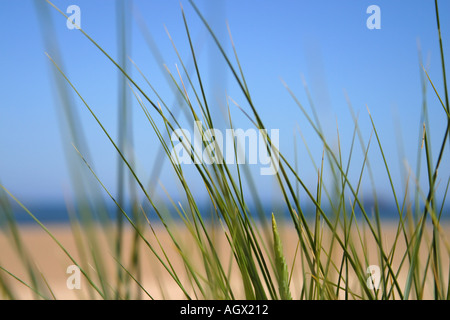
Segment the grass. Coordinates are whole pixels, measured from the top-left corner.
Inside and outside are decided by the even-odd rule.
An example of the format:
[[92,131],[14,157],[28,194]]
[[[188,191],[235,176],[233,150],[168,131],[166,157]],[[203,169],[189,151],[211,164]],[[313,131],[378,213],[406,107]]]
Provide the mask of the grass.
[[[314,108],[311,116],[288,85],[284,85],[323,145],[322,162],[316,163],[302,132],[298,130],[317,172],[317,184],[312,188],[298,175],[298,159],[288,160],[279,149],[279,169],[275,177],[289,219],[281,222],[280,212],[268,212],[263,207],[252,176],[245,165],[193,163],[209,196],[212,213],[202,212],[204,206],[197,201],[183,167],[169,156],[174,143],[168,138],[174,130],[181,128],[179,112],[190,121],[203,120],[199,131],[215,128],[198,63],[196,49],[192,41],[187,18],[181,9],[193,66],[192,74],[178,53],[177,46],[168,34],[180,62],[175,74],[166,68],[167,80],[175,98],[175,108],[170,108],[167,99],[161,97],[135,63],[126,59],[127,16],[117,17],[121,27],[120,44],[123,49],[117,62],[83,30],[79,30],[123,75],[119,91],[119,140],[114,139],[66,73],[56,43],[52,45],[56,56],[47,55],[54,66],[54,79],[64,103],[64,114],[69,124],[69,133],[79,159],[70,161],[76,201],[71,227],[77,250],[73,254],[4,186],[0,184],[0,222],[26,272],[21,278],[0,265],[0,297],[10,299],[17,298],[12,281],[17,281],[31,291],[35,299],[55,299],[57,295],[43,274],[33,262],[11,208],[11,201],[18,203],[48,235],[73,264],[79,267],[88,287],[88,298],[117,299],[165,298],[167,283],[160,283],[159,292],[149,291],[142,277],[150,271],[143,268],[143,259],[150,259],[159,264],[168,279],[186,299],[397,299],[450,299],[450,247],[443,218],[450,178],[438,174],[450,132],[450,111],[437,0],[435,4],[443,78],[444,95],[438,92],[426,69],[422,66],[423,109],[418,142],[416,172],[409,171],[406,186],[413,185],[414,195],[395,188],[391,172],[375,122],[369,110],[367,116],[371,122],[372,135],[366,142],[349,98],[348,103],[354,122],[349,153],[343,154],[337,129],[338,147],[334,148],[326,139],[318,115]],[[133,153],[129,151],[131,122],[128,118],[131,104],[127,99],[127,91],[135,99],[159,140],[161,146],[153,172],[159,172],[161,161],[167,161],[182,189],[184,203],[176,202],[168,192],[166,201],[158,201],[154,195],[156,185],[143,182],[136,172]],[[69,98],[73,94],[81,101],[117,152],[119,193],[115,196],[98,177],[77,122],[76,110]],[[235,104],[257,129],[267,129],[254,103],[230,32],[234,57],[228,55],[198,8],[190,2],[217,46],[245,99],[249,112],[229,98],[228,127],[233,128],[230,106]],[[392,239],[385,239],[387,225],[382,220],[368,152],[374,147],[381,155],[398,216]],[[429,83],[441,104],[448,124],[440,145],[431,147],[426,94]],[[374,205],[365,205],[361,193],[362,180],[366,175],[372,181]],[[93,201],[106,194],[117,210],[117,221],[113,222],[107,216],[107,202]],[[295,236],[295,250],[286,255],[284,230],[291,230]],[[369,284],[376,279],[369,277],[368,268],[371,263],[379,266],[379,288]],[[48,0],[37,5],[41,15],[48,16],[50,8],[66,15]],[[130,75],[132,65],[149,85],[149,89],[141,87]],[[145,28],[141,20],[140,26],[157,58],[162,59]],[[358,143],[364,155],[362,164],[351,160]],[[441,200],[436,195],[438,178],[445,182],[445,194]],[[125,251],[124,231],[131,228],[132,236],[129,251]],[[187,139],[183,139],[185,149],[192,151],[191,158],[201,157]],[[266,134],[263,142],[270,153],[275,146]],[[425,190],[417,182],[424,173],[428,179],[428,186]],[[131,207],[126,203],[125,192],[127,182],[131,191]],[[437,161],[431,158],[432,148],[439,148]],[[312,219],[305,202],[312,203],[314,207]],[[108,271],[108,259],[114,261],[114,273]],[[426,173],[421,172],[421,161],[424,157],[426,164]],[[300,192],[304,192],[309,200],[300,199]],[[313,102],[305,84],[306,92],[312,106]],[[328,175],[323,165],[328,165],[331,169]],[[89,170],[79,170],[79,163]],[[358,172],[357,180],[349,178]],[[104,245],[109,253],[105,258]],[[244,182],[251,190],[244,190]],[[68,91],[64,82],[73,90]]]

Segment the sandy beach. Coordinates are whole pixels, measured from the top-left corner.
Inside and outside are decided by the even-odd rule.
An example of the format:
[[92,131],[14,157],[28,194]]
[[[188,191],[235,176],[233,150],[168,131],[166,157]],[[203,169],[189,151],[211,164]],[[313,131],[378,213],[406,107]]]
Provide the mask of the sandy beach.
[[[22,226],[19,231],[25,247],[25,252],[29,254],[30,259],[42,274],[40,281],[44,278],[56,299],[97,299],[101,297],[92,290],[83,276],[81,282],[81,289],[70,290],[67,285],[67,279],[72,275],[67,273],[67,268],[74,263],[46,232],[39,227],[31,226]],[[79,233],[77,228],[73,229],[68,225],[49,225],[48,229],[74,259],[95,279],[95,268],[102,268],[106,271],[108,282],[114,285],[118,265],[112,257],[114,247],[112,239],[113,233],[98,228],[89,233]],[[139,279],[146,291],[155,299],[184,299],[185,295],[144,242],[139,240],[139,261],[141,268]],[[12,238],[3,230],[0,234],[0,265],[15,276],[30,284],[26,269]],[[183,262],[169,235],[162,226],[157,226],[155,232],[171,263],[179,275],[181,281],[189,289],[189,280],[186,276]],[[189,233],[184,227],[171,226],[172,233],[179,242],[185,252],[193,263],[201,264],[201,258]],[[286,224],[280,227],[284,251],[289,269],[292,265],[298,242],[298,237],[294,228]],[[8,284],[17,299],[33,299],[37,297],[31,290],[4,271],[0,271],[3,281]],[[228,270],[231,254],[230,249],[222,230],[211,230],[215,248],[224,262],[224,268]],[[132,271],[131,255],[133,246],[133,229],[127,228],[124,233],[123,250],[123,264]],[[295,263],[291,290],[294,299],[299,297],[302,280],[299,253]],[[398,226],[386,222],[383,226],[383,247],[392,248]],[[236,264],[231,265],[231,284],[237,296],[244,299],[242,286]],[[367,235],[365,240],[367,244],[368,264],[378,265],[377,250],[371,237]],[[405,251],[403,235],[400,235],[393,259],[393,267],[396,271]],[[134,299],[149,299],[130,277],[130,289],[128,297]],[[157,240],[148,227],[143,235],[155,249],[157,253],[163,256]],[[441,245],[444,274],[448,274],[448,254],[443,236]],[[342,251],[335,242],[331,260],[338,265],[342,258]],[[432,275],[430,271],[427,281],[427,288],[424,298],[432,298]],[[398,278],[400,285],[404,286],[408,267],[403,267]],[[323,246],[327,251],[330,245],[330,234],[323,233]],[[422,247],[421,256],[421,264],[425,263],[428,250]],[[450,227],[446,224],[443,228],[444,235],[450,235]],[[426,243],[430,243],[430,229],[425,233]],[[5,293],[0,292],[0,299],[6,298]],[[195,297],[196,292],[186,289]],[[122,291],[122,298],[126,297],[126,291]],[[77,236],[83,234],[81,243]],[[354,239],[355,243],[358,236],[355,231]],[[97,239],[94,246],[92,239]],[[49,298],[53,295],[48,290]],[[356,251],[362,248],[356,246]]]

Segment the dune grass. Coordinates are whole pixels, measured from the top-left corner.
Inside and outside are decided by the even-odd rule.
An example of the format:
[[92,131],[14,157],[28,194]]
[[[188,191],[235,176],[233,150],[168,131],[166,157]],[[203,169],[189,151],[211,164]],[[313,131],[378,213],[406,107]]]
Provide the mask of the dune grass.
[[[76,165],[71,166],[76,196],[76,213],[72,218],[72,231],[77,244],[78,261],[31,212],[0,183],[0,213],[2,229],[8,236],[27,272],[26,278],[20,278],[0,264],[0,297],[11,299],[16,298],[11,279],[29,288],[37,299],[53,299],[57,297],[45,277],[33,263],[21,237],[20,226],[15,221],[10,202],[18,203],[54,241],[81,272],[89,287],[89,298],[116,299],[154,298],[155,292],[148,291],[141,277],[149,270],[142,269],[141,260],[148,259],[139,253],[142,248],[160,265],[186,299],[399,299],[450,299],[450,248],[442,219],[445,214],[449,177],[438,175],[440,164],[446,160],[444,151],[449,138],[450,111],[437,0],[435,4],[443,78],[444,94],[438,93],[424,66],[422,70],[423,105],[417,153],[417,171],[406,182],[414,185],[413,204],[409,201],[411,195],[394,187],[391,172],[375,122],[368,109],[372,135],[366,142],[349,99],[349,109],[353,117],[354,125],[349,153],[344,155],[339,145],[335,149],[325,137],[315,108],[310,114],[286,83],[286,88],[323,145],[322,161],[317,163],[310,157],[317,172],[317,184],[311,188],[299,175],[297,159],[289,160],[278,150],[280,162],[276,177],[284,208],[291,218],[281,221],[281,215],[263,208],[256,189],[244,190],[243,181],[254,187],[253,178],[245,165],[193,163],[209,197],[212,213],[204,213],[192,190],[192,183],[185,175],[183,166],[176,163],[169,155],[174,143],[169,138],[173,131],[180,128],[179,112],[191,122],[202,120],[201,132],[215,128],[197,59],[197,52],[191,38],[188,20],[181,8],[194,71],[190,72],[178,53],[176,45],[169,36],[180,61],[175,73],[166,68],[168,83],[173,90],[173,96],[165,98],[159,95],[145,75],[132,60],[127,62],[125,48],[120,54],[120,61],[116,61],[83,30],[78,30],[122,73],[123,79],[119,92],[121,103],[118,139],[114,139],[64,70],[61,56],[48,56],[54,67],[54,78],[64,102],[64,113],[69,124],[70,137],[79,160],[91,176],[79,172]],[[136,174],[133,154],[126,146],[133,138],[127,134],[132,124],[127,118],[131,106],[124,96],[129,89],[160,142],[161,150],[156,152],[156,168],[162,160],[170,163],[174,176],[182,187],[184,203],[178,203],[167,193],[167,201],[158,201],[154,195],[156,176],[149,185]],[[117,196],[98,178],[81,131],[77,125],[76,111],[70,98],[72,94],[83,103],[117,152],[119,161],[118,182],[121,187]],[[365,205],[360,190],[363,177],[367,176],[375,184],[368,154],[374,147],[382,158],[398,216],[393,241],[386,244],[376,188],[372,189],[373,205]],[[234,56],[228,55],[198,8],[191,3],[225,60],[246,101],[249,112],[229,98],[228,127],[234,128],[230,109],[236,105],[257,129],[267,129],[252,98],[238,55],[238,49],[230,36]],[[431,146],[429,138],[428,108],[425,97],[429,83],[439,100],[448,123],[440,146]],[[296,234],[295,255],[285,256],[281,228],[292,228]],[[113,274],[108,273],[99,238],[99,229],[105,236],[116,268]],[[117,222],[108,219],[106,203],[95,200],[106,194],[117,210]],[[131,255],[125,255],[123,237],[124,227],[132,227]],[[372,282],[368,269],[372,263],[380,267],[379,287]],[[149,86],[143,89],[130,75],[130,67],[135,68]],[[445,180],[445,195],[441,200],[436,197],[437,179]],[[365,157],[361,164],[351,160],[358,143]],[[37,5],[44,17],[51,8],[65,14],[51,3]],[[192,160],[200,157],[187,139],[183,139],[184,148],[191,151]],[[176,266],[169,253],[174,247],[183,267]],[[181,224],[189,237],[190,243],[181,240],[178,233]],[[424,173],[428,179],[428,189],[423,189],[417,182]],[[126,203],[124,192],[127,182],[131,191],[131,206]],[[226,256],[218,248],[218,240],[221,236],[228,249]],[[276,147],[266,134],[263,141],[269,152]],[[121,47],[126,48],[126,26],[122,22]],[[436,161],[431,158],[431,147],[440,149]],[[313,218],[309,213],[306,202],[314,203]],[[161,233],[166,233],[171,243],[160,241]],[[426,162],[426,173],[420,172],[423,157]],[[299,198],[300,190],[307,195],[308,201]],[[162,227],[155,228],[155,219],[149,216],[155,216]],[[68,92],[62,82],[68,83],[73,92]],[[175,99],[175,108],[170,108],[169,99]],[[308,140],[300,134],[309,153]],[[177,224],[168,212],[179,216]],[[359,173],[356,180],[349,178],[353,172]],[[154,56],[162,59],[153,45]],[[325,163],[331,168],[329,175],[324,168]],[[328,187],[327,181],[334,181],[333,188]],[[249,193],[252,197],[252,204],[247,201]],[[141,27],[145,34],[145,23]]]

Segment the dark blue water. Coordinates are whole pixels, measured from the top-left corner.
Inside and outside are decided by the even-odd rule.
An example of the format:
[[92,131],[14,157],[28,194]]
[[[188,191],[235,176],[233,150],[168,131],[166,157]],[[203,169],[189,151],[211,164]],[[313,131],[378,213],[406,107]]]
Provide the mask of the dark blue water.
[[[26,207],[43,223],[70,223],[70,216],[67,207],[61,203],[47,203],[45,204],[32,204]],[[399,219],[399,215],[395,206],[382,202],[379,206],[380,218],[383,220],[392,220],[394,221]],[[34,224],[36,223],[28,213],[17,205],[13,205],[9,212],[13,213],[15,221],[21,224]],[[263,205],[263,215],[269,219],[273,211],[276,212],[278,216],[282,215],[289,220],[291,218],[286,206],[280,205]],[[99,212],[94,206],[92,211],[96,220],[101,220],[101,217],[114,220],[116,219],[117,209],[114,205],[110,205],[105,208],[105,211]],[[205,219],[209,219],[214,215],[214,211],[210,205],[205,204],[204,206],[199,208],[202,215]],[[374,216],[374,205],[369,203],[365,203],[365,211],[371,220]],[[312,218],[316,215],[313,207],[302,208],[304,215],[308,218]],[[150,220],[157,222],[159,219],[153,210],[147,207],[145,210]],[[262,216],[258,212],[255,207],[248,208],[252,214],[254,219],[257,220]],[[448,220],[450,217],[450,206],[442,212],[442,219]],[[355,210],[355,215],[357,219],[364,218],[360,210]],[[129,216],[132,217],[132,211],[129,207],[124,209]],[[177,220],[177,214],[174,209],[170,216]],[[0,211],[1,219],[4,223],[4,213]],[[327,214],[332,211],[325,208],[324,211]],[[80,219],[80,214],[76,215]],[[74,217],[74,212],[71,216]],[[78,212],[81,210],[75,210]],[[332,218],[331,214],[329,217]]]

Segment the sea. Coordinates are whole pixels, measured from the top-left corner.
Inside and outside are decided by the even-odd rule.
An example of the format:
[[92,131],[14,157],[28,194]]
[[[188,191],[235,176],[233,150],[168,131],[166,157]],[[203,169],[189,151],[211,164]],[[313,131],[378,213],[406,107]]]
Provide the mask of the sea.
[[[80,208],[72,208],[70,211],[64,203],[40,203],[38,204],[31,204],[26,207],[39,221],[45,224],[69,224],[72,218],[82,219]],[[268,218],[275,212],[277,219],[284,218],[288,220],[292,218],[291,217],[287,206],[282,204],[274,205],[266,205],[261,207],[251,206],[248,209],[253,219],[257,221],[263,217]],[[36,224],[36,220],[20,206],[11,204],[8,210],[9,216],[12,215],[17,223],[27,225]],[[90,212],[94,212],[94,219],[100,221],[105,221],[105,219],[116,220],[117,214],[121,213],[115,205],[102,206],[104,209],[100,211],[97,206],[91,206]],[[397,208],[394,204],[384,203],[378,204],[380,220],[399,221],[399,214]],[[199,211],[205,220],[217,218],[217,214],[214,209],[210,204],[199,205]],[[169,217],[174,220],[180,219],[178,214],[171,204],[164,204],[164,209],[159,212],[165,217]],[[150,220],[154,222],[159,222],[159,217],[151,207],[143,205],[143,208]],[[366,213],[371,220],[375,217],[375,205],[365,202],[364,205]],[[313,219],[316,215],[316,211],[314,207],[301,208],[303,213],[308,219]],[[450,221],[450,207],[442,209],[442,219]],[[0,225],[6,222],[5,209],[0,206]],[[133,216],[131,206],[124,206],[124,210],[130,218]],[[333,209],[325,208],[323,210],[330,218],[334,217]],[[354,214],[357,219],[362,219],[363,217],[361,210],[356,209]],[[351,208],[346,207],[347,215],[351,215]],[[419,215],[423,212],[423,206],[420,210]],[[185,211],[187,211],[188,206],[184,205]],[[407,213],[403,212],[403,218]]]

